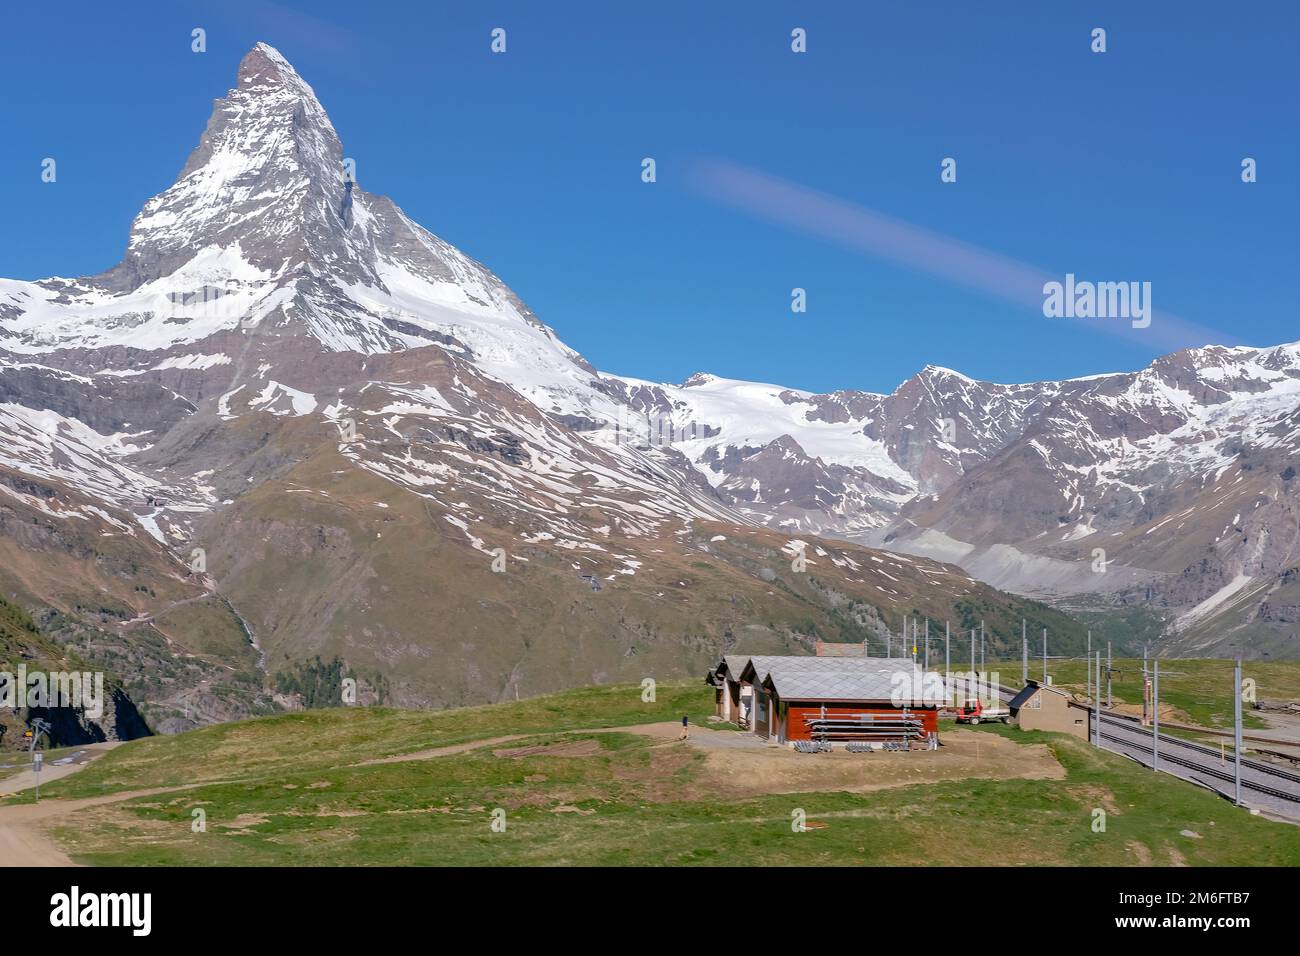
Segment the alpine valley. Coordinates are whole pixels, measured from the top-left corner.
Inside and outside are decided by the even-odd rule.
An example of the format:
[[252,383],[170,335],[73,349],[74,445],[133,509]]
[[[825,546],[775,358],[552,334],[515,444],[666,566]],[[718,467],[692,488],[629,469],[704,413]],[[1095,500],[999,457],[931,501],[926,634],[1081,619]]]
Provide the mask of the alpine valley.
[[1019,655],[1021,623],[1050,630],[1060,650],[1081,649],[1090,614],[1145,615],[1184,656],[1296,656],[1300,598],[1300,343],[1260,349],[1209,346],[1165,356],[1140,371],[1004,386],[929,365],[888,395],[849,391],[820,394],[699,374],[676,386],[604,374],[567,346],[494,274],[353,181],[337,134],[311,88],[275,49],[260,43],[248,53],[174,185],[147,202],[132,224],[123,262],[96,277],[0,282],[0,593],[30,612],[44,635],[75,656],[109,668],[157,731],[314,703],[352,674],[365,701],[424,707],[491,702],[593,683],[700,672],[723,650],[810,653],[817,639],[882,643],[907,614],[963,632],[985,621],[997,651]]

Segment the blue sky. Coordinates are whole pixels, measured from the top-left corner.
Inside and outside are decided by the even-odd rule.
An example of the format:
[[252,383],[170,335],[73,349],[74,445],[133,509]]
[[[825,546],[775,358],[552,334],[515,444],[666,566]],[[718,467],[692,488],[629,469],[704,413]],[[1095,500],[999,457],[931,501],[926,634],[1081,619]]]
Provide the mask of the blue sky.
[[[1296,297],[1300,200],[1300,59],[1294,52],[1300,9],[1296,3],[1077,3],[874,0],[870,2],[443,3],[140,2],[126,5],[79,2],[8,5],[0,38],[0,174],[9,200],[0,242],[0,275],[27,279],[98,272],[120,259],[130,220],[145,200],[172,183],[244,52],[260,39],[279,48],[319,93],[367,190],[391,195],[410,216],[494,269],[568,343],[605,371],[678,382],[697,370],[817,390],[860,388],[887,391],[928,362],[996,381],[1028,381],[1139,367],[1170,348],[1174,335],[1109,334],[1124,321],[1047,319],[1034,304],[1008,301],[717,199],[697,174],[711,163],[735,164],[1057,276],[1151,282],[1159,332],[1163,309],[1227,342],[1264,345],[1300,339]],[[489,32],[507,29],[507,54],[489,53]],[[39,181],[43,157],[58,159],[58,183]],[[791,28],[807,29],[808,53],[790,52]],[[1241,183],[1240,161],[1257,159],[1259,182]],[[190,30],[207,29],[208,52],[190,52]],[[957,183],[940,183],[942,158],[957,159]],[[807,289],[808,312],[790,313],[793,287]],[[1107,29],[1107,53],[1090,52],[1090,31]],[[641,159],[655,157],[659,181],[641,182]]]

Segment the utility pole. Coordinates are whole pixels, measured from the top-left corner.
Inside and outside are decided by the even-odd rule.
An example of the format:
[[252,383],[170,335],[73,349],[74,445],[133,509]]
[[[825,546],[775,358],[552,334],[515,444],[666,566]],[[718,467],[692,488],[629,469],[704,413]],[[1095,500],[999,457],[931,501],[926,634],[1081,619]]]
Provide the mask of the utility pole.
[[1028,679],[1028,656],[1027,633],[1027,623],[1026,619],[1022,618],[1022,686],[1027,685]]
[[1237,658],[1234,669],[1234,784],[1235,794],[1234,801],[1236,805],[1241,806],[1241,762],[1242,740],[1242,671],[1241,660]]
[[930,646],[929,623],[928,618],[925,618],[925,625],[924,648],[924,666],[928,672],[929,667],[929,650]]
[[1043,682],[1045,686],[1048,682],[1048,663],[1047,640],[1047,628],[1043,628],[1042,633],[1042,646],[1043,668]]
[[[1101,748],[1101,742],[1100,721],[1101,717],[1100,708],[1100,700],[1099,696],[1094,699],[1094,742],[1097,747]],[[1096,657],[1097,677],[1100,681],[1100,652],[1098,652]]]
[[42,718],[34,718],[32,722],[32,744],[29,751],[32,756],[32,767],[36,778],[35,799],[39,802],[40,773],[43,766],[44,754],[37,749],[41,737],[51,729],[52,725]]
[[950,648],[950,625],[948,621],[945,621],[945,686],[951,696],[954,689],[950,687],[951,677]]
[[1106,707],[1109,709],[1113,708],[1112,687],[1113,658],[1112,653],[1112,643],[1108,639],[1107,646],[1106,689]]
[[[1090,697],[1093,695],[1093,657],[1091,645],[1091,632],[1089,628],[1087,631],[1087,639],[1085,659],[1088,663],[1088,688],[1087,692]],[[1097,691],[1098,695],[1100,692],[1100,685],[1098,676]]]
[[[970,634],[970,667],[972,679],[977,680],[976,662],[975,653],[975,629],[972,628]],[[968,688],[967,698],[971,696],[969,686]]]
[[986,650],[985,627],[984,621],[981,619],[980,630],[980,658],[981,672],[986,671]]
[[1153,742],[1152,746],[1153,758],[1153,770],[1158,770],[1159,724],[1159,664],[1157,659],[1153,664]]
[[1142,726],[1147,725],[1149,721],[1148,706],[1149,695],[1148,688],[1147,645],[1144,644],[1143,650],[1142,667]]

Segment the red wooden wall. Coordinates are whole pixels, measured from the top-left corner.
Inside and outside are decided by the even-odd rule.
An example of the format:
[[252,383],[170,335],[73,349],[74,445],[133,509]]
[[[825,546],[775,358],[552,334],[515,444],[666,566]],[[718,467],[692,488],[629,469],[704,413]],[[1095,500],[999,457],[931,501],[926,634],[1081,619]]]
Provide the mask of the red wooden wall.
[[[797,702],[786,705],[786,731],[785,736],[787,740],[803,740],[812,739],[804,720],[805,716],[816,717],[822,713],[822,704],[802,704]],[[900,716],[902,709],[880,702],[867,702],[862,704],[826,704],[825,709],[828,716],[867,713],[882,716]],[[909,713],[921,719],[926,732],[938,732],[938,710],[909,708]]]

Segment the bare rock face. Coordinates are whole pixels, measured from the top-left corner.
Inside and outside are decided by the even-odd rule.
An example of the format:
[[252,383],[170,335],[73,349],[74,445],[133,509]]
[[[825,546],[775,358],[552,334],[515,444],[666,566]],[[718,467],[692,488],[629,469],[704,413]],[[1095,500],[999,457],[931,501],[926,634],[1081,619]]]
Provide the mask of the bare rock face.
[[[27,749],[31,743],[22,736],[39,718],[47,724],[48,746],[57,747],[115,740],[128,740],[152,734],[131,698],[114,676],[100,672],[96,681],[94,668],[47,636],[20,608],[0,598],[0,701],[18,706],[0,706],[0,752]],[[37,700],[37,706],[27,706],[35,701],[28,697],[31,688],[40,686],[50,693],[60,693],[56,688],[72,686],[67,677],[77,675],[78,697]],[[87,692],[89,700],[78,696]]]

